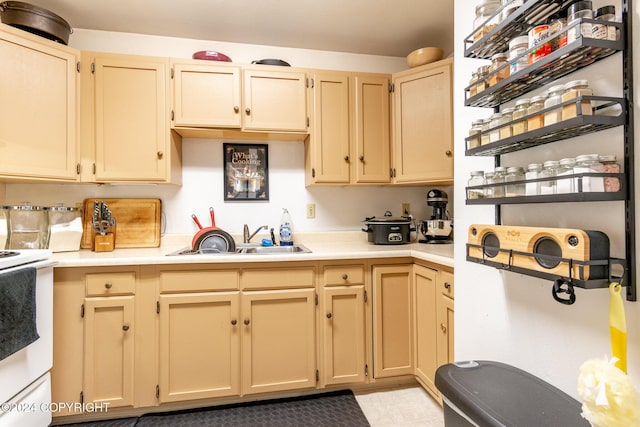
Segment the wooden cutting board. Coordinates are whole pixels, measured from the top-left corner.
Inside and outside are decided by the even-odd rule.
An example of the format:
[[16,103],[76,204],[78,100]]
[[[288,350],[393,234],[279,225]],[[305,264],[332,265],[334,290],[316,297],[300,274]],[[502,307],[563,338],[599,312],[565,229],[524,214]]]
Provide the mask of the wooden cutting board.
[[87,249],[92,248],[92,224],[93,204],[96,200],[106,203],[116,221],[115,248],[132,248],[159,247],[160,243],[161,213],[161,203],[160,199],[124,198],[105,199],[101,198],[84,199],[83,208],[83,234],[80,248]]

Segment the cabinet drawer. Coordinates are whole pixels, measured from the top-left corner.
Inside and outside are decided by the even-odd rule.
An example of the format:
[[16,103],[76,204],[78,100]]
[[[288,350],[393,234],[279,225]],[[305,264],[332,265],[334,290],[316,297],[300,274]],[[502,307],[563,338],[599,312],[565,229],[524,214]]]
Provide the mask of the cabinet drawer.
[[451,298],[454,298],[454,277],[453,273],[446,272],[444,271],[440,271],[440,277],[439,284],[440,290],[442,294]]
[[272,268],[268,269],[263,269],[247,270],[243,271],[241,281],[243,290],[256,289],[274,289],[315,287],[315,269],[311,268]]
[[239,285],[239,272],[234,270],[226,270],[222,271],[210,270],[203,270],[201,271],[164,271],[159,273],[160,289],[160,293],[179,292],[199,292],[214,291],[237,290]]
[[85,276],[86,292],[86,296],[103,296],[120,295],[135,294],[136,273],[132,271],[131,272],[103,273],[88,274]]
[[364,283],[364,266],[360,265],[346,265],[342,266],[335,266],[325,267],[324,272],[324,286],[342,286],[354,284],[360,285]]

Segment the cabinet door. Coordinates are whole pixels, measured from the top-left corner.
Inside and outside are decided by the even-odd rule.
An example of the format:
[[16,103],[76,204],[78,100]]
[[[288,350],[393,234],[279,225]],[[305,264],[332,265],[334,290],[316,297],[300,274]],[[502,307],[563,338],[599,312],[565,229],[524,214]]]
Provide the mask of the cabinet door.
[[397,266],[374,266],[373,271],[373,288],[374,314],[373,318],[374,360],[374,378],[413,374],[413,357],[412,306],[411,265],[399,265]]
[[438,366],[454,362],[454,300],[443,295],[439,295],[439,300],[437,313],[438,335],[438,352],[437,356]]
[[280,131],[307,132],[306,91],[306,75],[301,72],[278,72],[251,70],[244,70],[244,130]]
[[242,293],[242,349],[243,394],[249,394],[314,387],[316,383],[315,340],[315,314],[314,289],[303,290],[248,292]]
[[95,179],[100,182],[107,181],[163,181],[167,179],[168,160],[171,154],[168,142],[169,136],[169,121],[166,96],[168,81],[166,74],[169,59],[118,55],[99,55],[94,58],[95,148]]
[[312,132],[309,142],[309,148],[311,159],[312,179],[312,183],[339,183],[348,184],[350,180],[350,166],[351,162],[350,143],[350,108],[349,85],[349,73],[320,72],[313,75],[313,115]]
[[373,76],[356,74],[354,78],[355,94],[355,101],[354,128],[355,134],[354,141],[355,151],[354,155],[355,171],[355,183],[388,183],[390,179],[390,145],[389,78],[385,76]]
[[324,288],[324,311],[321,315],[324,347],[324,365],[322,371],[326,384],[337,384],[361,382],[365,382],[365,319],[364,286],[359,286]]
[[76,70],[79,54],[71,48],[49,46],[55,44],[45,41],[39,43],[31,39],[36,37],[25,33],[24,38],[17,35],[18,30],[3,26],[0,32],[0,55],[2,62],[0,69],[0,143],[0,176],[14,178],[28,178],[73,181],[78,180],[77,167],[79,160],[78,117],[78,74]]
[[445,64],[433,66],[422,71],[402,75],[394,80],[394,109],[395,121],[394,144],[394,156],[395,182],[400,183],[430,182],[445,183],[453,181],[453,134],[451,65],[449,61]]
[[209,293],[160,295],[160,403],[233,395],[239,395],[240,371],[240,343],[238,319],[239,311],[239,292]]
[[240,67],[219,66],[175,63],[173,67],[174,95],[174,126],[209,127],[241,128],[240,104],[241,100],[240,89]]
[[134,332],[133,318],[134,296],[114,297],[86,298],[84,306],[85,317],[84,344],[84,402],[109,402],[110,407],[128,406],[133,404]]
[[432,393],[439,394],[438,390],[435,386],[435,372],[438,366],[437,355],[438,333],[436,328],[437,320],[437,304],[439,296],[437,292],[437,271],[418,265],[414,265],[414,290],[415,342],[415,374]]

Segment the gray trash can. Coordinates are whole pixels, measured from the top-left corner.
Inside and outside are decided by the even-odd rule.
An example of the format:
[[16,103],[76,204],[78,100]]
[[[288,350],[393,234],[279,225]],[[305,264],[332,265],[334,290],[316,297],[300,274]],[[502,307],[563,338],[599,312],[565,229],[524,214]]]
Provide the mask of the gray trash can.
[[442,365],[436,372],[435,384],[442,394],[444,410],[445,427],[467,427],[471,426],[492,427],[589,427],[590,423],[581,416],[581,404],[563,391],[524,371],[509,365],[493,361],[468,361]]

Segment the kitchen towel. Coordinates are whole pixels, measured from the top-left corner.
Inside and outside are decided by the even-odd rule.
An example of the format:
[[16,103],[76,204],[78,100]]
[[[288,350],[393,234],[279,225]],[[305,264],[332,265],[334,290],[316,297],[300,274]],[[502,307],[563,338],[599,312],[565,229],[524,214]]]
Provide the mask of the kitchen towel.
[[0,274],[0,360],[4,359],[35,341],[39,338],[36,325],[36,276],[37,272],[35,268],[31,267]]

